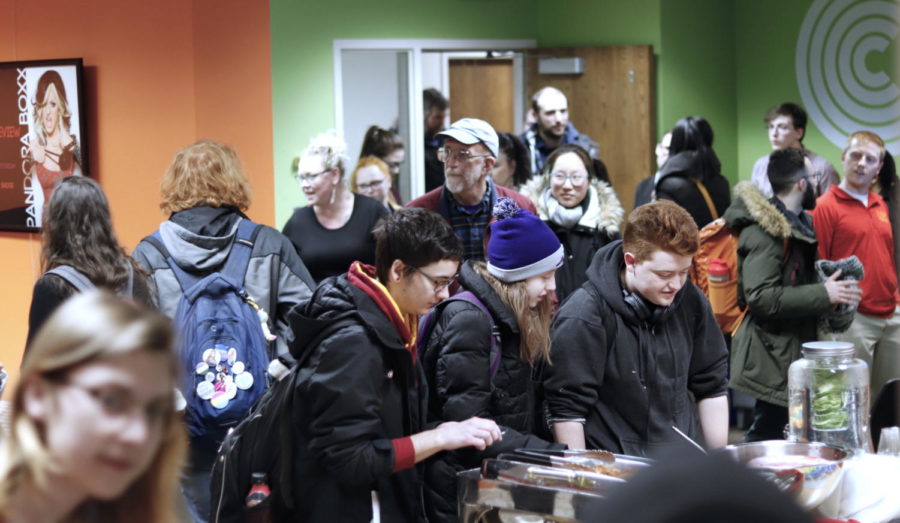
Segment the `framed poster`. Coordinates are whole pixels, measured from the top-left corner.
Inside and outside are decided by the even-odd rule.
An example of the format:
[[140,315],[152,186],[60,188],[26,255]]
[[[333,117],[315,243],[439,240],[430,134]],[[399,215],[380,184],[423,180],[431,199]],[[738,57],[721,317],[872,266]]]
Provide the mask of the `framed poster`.
[[56,181],[64,177],[74,175],[88,175],[86,151],[84,147],[85,128],[85,115],[82,76],[83,65],[81,59],[60,59],[56,60],[0,62],[0,230],[39,231],[44,206]]

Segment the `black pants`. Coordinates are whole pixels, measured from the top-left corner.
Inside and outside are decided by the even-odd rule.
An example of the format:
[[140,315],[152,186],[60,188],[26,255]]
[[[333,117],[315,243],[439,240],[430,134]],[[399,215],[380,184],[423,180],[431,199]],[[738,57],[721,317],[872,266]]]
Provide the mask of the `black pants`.
[[788,409],[784,407],[761,400],[757,399],[754,408],[754,418],[751,426],[744,437],[744,442],[752,442],[764,440],[781,439],[785,439],[785,429],[788,422]]

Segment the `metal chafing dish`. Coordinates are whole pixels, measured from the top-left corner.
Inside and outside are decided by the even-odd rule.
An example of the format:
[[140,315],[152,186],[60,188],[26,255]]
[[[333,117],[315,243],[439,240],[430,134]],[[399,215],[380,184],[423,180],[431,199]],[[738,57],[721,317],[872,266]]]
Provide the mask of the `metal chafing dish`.
[[634,473],[649,466],[651,462],[643,458],[612,454],[604,451],[536,451],[523,449],[484,461],[482,468],[459,473],[459,507],[460,521],[465,523],[524,522],[575,522],[588,513],[610,487],[622,483]]

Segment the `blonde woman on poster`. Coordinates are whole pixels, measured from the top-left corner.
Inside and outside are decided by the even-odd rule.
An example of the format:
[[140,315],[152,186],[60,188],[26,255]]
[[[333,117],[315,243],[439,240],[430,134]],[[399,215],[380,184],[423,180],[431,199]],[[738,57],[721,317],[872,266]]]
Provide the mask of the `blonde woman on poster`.
[[44,72],[38,80],[33,101],[32,130],[30,141],[31,156],[33,161],[33,175],[40,184],[43,192],[43,200],[47,202],[51,190],[58,180],[67,176],[82,174],[80,149],[77,139],[70,132],[72,114],[62,78],[56,70],[51,69]]

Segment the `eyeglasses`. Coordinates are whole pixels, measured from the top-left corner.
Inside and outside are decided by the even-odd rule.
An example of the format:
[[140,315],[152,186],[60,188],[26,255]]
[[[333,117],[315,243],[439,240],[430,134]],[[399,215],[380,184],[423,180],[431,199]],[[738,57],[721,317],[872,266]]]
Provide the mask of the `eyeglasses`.
[[417,272],[426,278],[433,286],[435,293],[438,293],[452,285],[457,279],[458,275],[454,275],[454,276],[448,279],[444,280],[440,280],[429,275],[420,269],[413,266],[413,270]]
[[294,174],[294,179],[299,183],[311,183],[317,179],[321,175],[331,171],[331,169],[326,169],[320,172],[309,174]]
[[384,184],[385,180],[383,177],[382,179],[373,181],[363,184],[357,184],[357,189],[361,191],[368,191],[376,188],[380,185]]
[[580,187],[585,183],[587,179],[587,175],[582,173],[567,174],[563,173],[555,172],[557,173],[551,173],[550,176],[553,182],[560,184],[564,184],[569,180],[574,187]]
[[472,154],[469,150],[462,150],[454,151],[445,147],[440,147],[437,152],[438,160],[444,163],[452,156],[460,163],[467,162],[476,158],[483,158],[491,156],[490,154],[476,155]]
[[128,391],[118,386],[102,387],[91,387],[71,382],[64,382],[65,386],[80,390],[86,393],[94,402],[100,406],[104,413],[112,418],[121,419],[132,419],[135,413],[139,413],[148,423],[157,423],[163,420],[171,411],[174,400],[168,397],[151,401],[145,404],[140,404],[136,398]]

